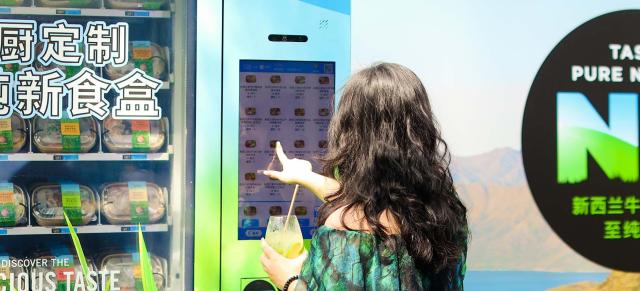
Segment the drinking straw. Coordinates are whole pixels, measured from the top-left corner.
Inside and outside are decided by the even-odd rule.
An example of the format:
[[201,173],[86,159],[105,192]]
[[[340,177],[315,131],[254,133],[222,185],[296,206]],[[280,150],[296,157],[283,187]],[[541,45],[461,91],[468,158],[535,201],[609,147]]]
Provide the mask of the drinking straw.
[[288,224],[293,208],[299,188],[299,184],[296,184],[295,186],[293,195],[288,212],[285,222],[285,230],[287,229],[289,224]]

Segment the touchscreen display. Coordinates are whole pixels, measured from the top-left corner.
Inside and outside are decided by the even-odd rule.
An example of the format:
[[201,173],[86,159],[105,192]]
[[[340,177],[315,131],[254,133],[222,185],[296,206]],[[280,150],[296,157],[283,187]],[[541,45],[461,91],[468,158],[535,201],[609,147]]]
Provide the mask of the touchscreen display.
[[[331,62],[248,60],[240,60],[239,107],[240,112],[239,127],[240,132],[239,145],[239,240],[259,239],[264,236],[268,221],[270,215],[287,215],[295,185],[287,185],[271,180],[257,171],[263,170],[281,170],[281,165],[274,156],[276,141],[280,141],[289,158],[299,158],[311,161],[316,172],[322,171],[318,159],[326,151],[328,125],[333,112],[333,101],[335,89],[335,63]],[[298,218],[304,238],[310,238],[317,223],[317,214],[321,201],[305,189],[300,187],[293,212]]]

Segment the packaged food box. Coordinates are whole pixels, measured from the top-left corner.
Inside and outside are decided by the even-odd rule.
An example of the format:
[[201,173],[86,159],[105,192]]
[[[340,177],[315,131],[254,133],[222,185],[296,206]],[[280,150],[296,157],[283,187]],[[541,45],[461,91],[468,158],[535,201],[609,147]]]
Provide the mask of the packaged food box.
[[61,153],[65,152],[72,153],[84,153],[89,151],[96,145],[98,128],[96,120],[90,117],[75,119],[62,119],[58,120],[36,117],[33,121],[33,143],[39,151],[47,153]]
[[[12,266],[10,262],[16,262],[17,258],[5,253],[0,253],[0,274],[4,274],[6,280],[0,280],[0,291],[4,287],[8,290],[17,290],[18,286],[28,286],[27,279],[22,276],[18,276],[21,274],[28,274],[28,270],[26,268],[18,266]],[[13,274],[16,279],[11,286],[10,275]]]
[[[100,270],[119,271],[119,287],[121,291],[137,291],[136,286],[136,280],[140,285],[141,275],[139,259],[140,260],[138,253],[131,253],[123,252],[121,253],[113,253],[104,255],[99,261]],[[166,260],[151,253],[149,254],[151,266],[157,289],[160,291],[166,290],[166,276],[167,265]]]
[[159,221],[165,216],[166,210],[166,194],[164,189],[153,183],[145,182],[129,182],[127,183],[114,183],[106,185],[102,192],[102,212],[104,216],[110,224],[155,223]]
[[0,119],[0,152],[5,153],[14,153],[20,151],[24,146],[28,138],[28,130],[26,121],[20,117],[17,113],[13,113],[10,118]]
[[161,149],[165,142],[167,132],[166,125],[167,119],[155,120],[120,120],[107,117],[103,122],[103,143],[109,152],[156,152]]
[[30,4],[30,2],[29,1],[19,0],[0,0],[0,6],[10,6],[14,7],[19,6],[29,6]]
[[33,189],[31,198],[32,212],[37,224],[43,226],[65,226],[66,222],[64,216],[65,211],[73,225],[86,225],[97,219],[97,213],[98,205],[95,192],[88,186],[69,183],[51,183],[37,186]]
[[164,8],[168,2],[167,0],[106,0],[104,5],[108,8],[117,9],[133,9],[154,10],[159,10]]
[[[57,64],[53,61],[48,65],[46,66],[37,59],[33,63],[33,67],[38,71],[42,72],[43,71],[47,71],[52,70],[57,68],[63,73],[64,73],[67,80],[74,76],[78,73],[85,67],[92,69],[95,69],[95,67],[89,64],[84,64],[76,66],[66,66]],[[35,50],[37,57],[41,54],[44,48],[45,44],[44,42],[38,42],[35,46]],[[84,52],[81,46],[80,48],[80,52]]]
[[98,8],[100,5],[100,1],[96,0],[36,0],[35,2],[36,6],[43,7],[69,8],[85,8],[89,7],[94,8]]
[[129,43],[129,61],[126,65],[117,67],[110,64],[105,67],[106,73],[112,81],[120,78],[137,68],[143,71],[148,75],[157,79],[161,79],[165,74],[168,61],[164,48],[154,43],[147,41],[134,41]]
[[[18,64],[15,64],[7,63],[5,64],[1,64],[0,67],[4,73],[5,72],[15,73],[25,68],[26,66]],[[0,0],[0,2],[5,1],[13,1],[11,0]],[[9,5],[0,5],[1,6],[11,6]],[[22,5],[18,5],[16,6],[20,6]]]
[[[82,274],[82,266],[79,259],[76,255],[72,255],[70,250],[64,247],[64,251],[55,250],[44,252],[37,252],[34,258],[47,263],[38,264],[31,268],[31,275],[28,277],[32,278],[32,284],[33,290],[44,290],[47,288],[52,287],[44,277],[48,274],[52,272],[56,274],[63,274],[66,272],[71,272],[71,281],[75,283],[76,274]],[[53,277],[56,290],[67,290],[66,281],[66,275]],[[97,272],[94,262],[90,257],[86,258],[89,271]],[[71,290],[74,290],[72,283]],[[93,279],[98,281],[98,277]]]
[[0,227],[13,227],[27,224],[28,220],[27,199],[27,193],[20,187],[12,183],[0,183]]

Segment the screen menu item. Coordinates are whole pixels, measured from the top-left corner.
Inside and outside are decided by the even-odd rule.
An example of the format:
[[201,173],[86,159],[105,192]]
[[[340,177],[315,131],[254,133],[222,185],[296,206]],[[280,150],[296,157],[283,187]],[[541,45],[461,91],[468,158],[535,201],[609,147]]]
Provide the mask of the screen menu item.
[[[335,85],[335,63],[331,62],[244,60],[240,60],[239,145],[239,240],[259,239],[264,236],[270,215],[286,215],[293,195],[294,185],[288,185],[272,180],[257,172],[261,170],[281,170],[281,166],[275,155],[276,141],[280,141],[289,158],[305,159],[311,161],[315,172],[322,171],[318,158],[323,155],[327,147],[327,133],[329,122],[333,112]],[[310,238],[317,223],[318,208],[323,203],[310,192],[301,187],[297,197],[293,212],[298,218],[304,238]]]

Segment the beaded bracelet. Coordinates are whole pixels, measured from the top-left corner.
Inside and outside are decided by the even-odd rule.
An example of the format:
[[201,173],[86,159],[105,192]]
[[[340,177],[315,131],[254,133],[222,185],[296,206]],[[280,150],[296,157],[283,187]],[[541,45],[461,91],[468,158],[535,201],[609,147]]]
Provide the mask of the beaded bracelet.
[[291,283],[295,282],[294,281],[299,279],[299,277],[298,275],[294,275],[288,279],[284,285],[282,290],[284,291],[288,291],[288,289]]

